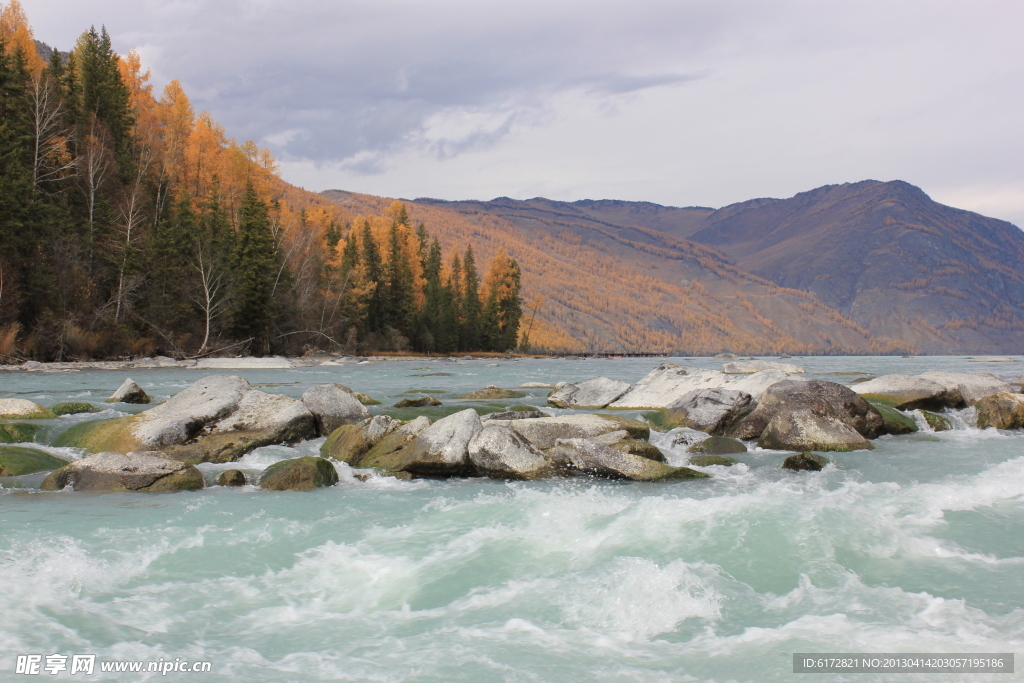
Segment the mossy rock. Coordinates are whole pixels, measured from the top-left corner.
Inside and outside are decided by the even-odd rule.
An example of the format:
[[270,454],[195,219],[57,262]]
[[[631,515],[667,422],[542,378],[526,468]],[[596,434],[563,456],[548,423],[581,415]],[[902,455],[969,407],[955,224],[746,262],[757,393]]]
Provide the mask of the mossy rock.
[[890,406],[877,401],[872,400],[870,403],[876,408],[883,418],[883,424],[882,433],[896,435],[913,433],[918,431],[918,427],[916,421],[911,417]]
[[952,422],[944,416],[928,411],[922,410],[922,415],[929,426],[936,432],[949,430],[953,429]]
[[357,399],[358,401],[364,405],[379,405],[383,403],[378,400],[374,399],[366,394],[361,392],[352,392],[353,397]]
[[644,440],[648,440],[650,436],[650,425],[643,421],[600,412],[599,416],[607,420],[617,423],[620,429],[625,430],[633,439]]
[[72,426],[57,436],[52,445],[59,447],[71,447],[80,448],[92,453],[106,452],[125,453],[136,451],[144,451],[148,449],[132,434],[132,428],[138,419],[135,415],[105,420],[85,421]]
[[228,487],[234,487],[243,486],[247,483],[245,475],[242,471],[235,469],[231,469],[223,472],[218,479],[218,485]]
[[906,402],[905,398],[901,396],[891,396],[883,394],[874,394],[866,393],[859,396],[877,408],[880,406],[884,406],[893,408]]
[[56,415],[59,416],[86,413],[94,413],[101,410],[90,403],[84,402],[65,402],[52,406],[50,410]]
[[689,457],[689,464],[698,467],[704,467],[717,465],[724,466],[731,466],[737,464],[738,460],[723,455],[705,454],[696,454]]
[[0,446],[0,476],[17,476],[36,472],[54,470],[67,465],[69,461],[56,457],[49,453],[35,449],[13,446]]
[[359,467],[376,469],[388,471],[399,471],[412,460],[424,454],[427,447],[417,439],[403,432],[396,431],[389,434],[384,437],[365,453],[358,463]]
[[319,488],[332,486],[338,482],[338,475],[333,465],[324,458],[312,456],[307,456],[274,463],[265,469],[260,479],[260,487],[269,490],[290,490],[303,491]]
[[743,453],[747,452],[746,446],[740,441],[731,437],[714,436],[689,446],[686,452],[693,453],[711,455],[722,455],[736,453]]
[[441,401],[431,396],[425,396],[414,399],[409,398],[400,400],[392,406],[396,408],[410,408],[423,407],[438,406],[442,405]]
[[783,461],[782,468],[794,471],[820,471],[829,463],[828,459],[816,453],[808,452],[791,455]]
[[458,397],[459,399],[476,400],[493,400],[522,398],[528,395],[524,392],[505,389],[492,385],[481,390],[470,392],[462,396]]
[[[381,410],[381,414],[386,414],[398,420],[405,422],[409,421],[421,416],[426,416],[433,422],[450,415],[465,410],[468,406],[464,404],[446,404],[448,405],[430,406],[419,408],[399,408],[389,407]],[[473,407],[479,414],[482,410]],[[485,414],[491,410],[484,410]]]
[[610,446],[615,450],[646,458],[658,462],[665,462],[665,457],[663,452],[657,447],[645,441],[633,440],[626,440]]
[[370,448],[364,437],[365,431],[360,425],[344,425],[332,431],[320,448],[321,457],[334,459],[355,466]]
[[37,435],[45,429],[41,425],[26,423],[0,423],[0,443],[18,443],[31,442],[35,441]]
[[537,412],[538,408],[534,406],[522,405],[515,405],[507,408],[508,411],[523,412]]
[[4,418],[13,419],[53,419],[57,416],[50,410],[32,401],[21,399],[0,399],[0,419]]

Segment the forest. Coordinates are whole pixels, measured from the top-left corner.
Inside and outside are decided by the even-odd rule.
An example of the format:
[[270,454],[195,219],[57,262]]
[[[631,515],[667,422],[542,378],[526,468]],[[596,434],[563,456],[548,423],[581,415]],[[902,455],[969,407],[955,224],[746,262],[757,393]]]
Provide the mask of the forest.
[[376,215],[349,215],[329,202],[313,202],[280,179],[272,153],[250,141],[237,144],[207,112],[196,113],[180,83],[172,80],[157,97],[137,53],[115,54],[106,30],[89,28],[67,53],[36,42],[18,0],[0,6],[0,362],[129,357],[159,354],[188,358],[209,354],[299,354],[319,350],[361,353],[378,351],[439,353],[514,350],[519,344],[523,311],[521,266],[501,247],[494,253],[481,277],[471,245],[447,254],[422,222],[414,223],[400,201]]

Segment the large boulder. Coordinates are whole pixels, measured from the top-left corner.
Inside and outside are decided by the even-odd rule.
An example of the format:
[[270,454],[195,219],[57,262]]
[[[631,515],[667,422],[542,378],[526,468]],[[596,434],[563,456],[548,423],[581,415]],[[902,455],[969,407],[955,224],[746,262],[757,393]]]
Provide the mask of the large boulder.
[[672,425],[692,428],[716,435],[724,434],[744,415],[754,406],[751,395],[745,392],[730,389],[713,388],[692,390],[665,408],[667,422]]
[[851,389],[869,401],[885,404],[900,410],[926,409],[931,410],[939,410],[950,405],[947,389],[944,385],[924,377],[899,374],[890,374],[852,385]]
[[103,421],[86,422],[73,426],[58,437],[54,445],[80,447],[92,452],[127,452],[159,449],[171,458],[191,463],[206,462],[229,462],[260,446],[293,442],[316,437],[316,420],[301,401],[280,395],[270,394],[254,389],[245,379],[232,376],[209,376],[198,381],[166,402],[140,414]]
[[259,486],[264,489],[281,491],[286,490],[305,491],[313,489],[332,486],[338,482],[338,476],[335,467],[323,457],[307,456],[277,462],[267,467],[261,475]]
[[489,420],[488,425],[499,425],[509,427],[539,448],[544,449],[553,447],[558,439],[575,438],[588,438],[623,430],[633,438],[647,439],[650,435],[649,425],[640,421],[610,415],[576,414],[549,417],[514,420]]
[[682,367],[672,364],[662,364],[638,382],[634,388],[612,403],[609,407],[623,409],[654,409],[665,408],[692,391],[715,388],[730,389],[747,393],[756,401],[768,387],[778,382],[792,378],[790,374],[777,370],[767,370],[744,375],[728,374],[712,370]]
[[16,446],[0,446],[0,476],[14,476],[56,469],[68,464],[68,461],[41,450]]
[[[387,415],[379,415],[365,420],[358,425],[347,425],[340,427],[332,432],[321,447],[320,452],[322,457],[334,459],[356,467],[365,455],[386,437],[400,428],[402,423]],[[401,445],[404,445],[408,435],[402,437]]]
[[744,361],[723,363],[723,372],[727,374],[751,374],[762,371],[769,370],[776,370],[791,374],[796,374],[805,373],[804,369],[796,365],[783,363],[773,361],[753,360],[755,361]]
[[[839,384],[817,380],[801,381],[786,380],[769,387],[762,395],[757,407],[730,430],[729,435],[741,439],[759,438],[776,417],[783,416],[776,421],[769,441],[775,443],[786,434],[805,432],[806,438],[817,431],[836,432],[826,440],[834,445],[860,443],[878,436],[884,424],[883,418],[875,408],[849,388]],[[780,447],[798,450],[830,450],[824,447],[799,447],[794,445]],[[786,417],[797,413],[807,413],[824,419],[812,419],[808,417]],[[844,425],[846,430],[835,431],[831,425],[834,421]],[[850,441],[847,430],[859,435],[858,439]],[[857,448],[870,448],[860,444]],[[845,447],[837,450],[851,450]]]
[[[482,430],[483,426],[476,411],[467,409],[441,419],[414,435],[397,427],[377,438],[375,434],[353,432],[343,433],[334,446],[339,451],[343,445],[341,441],[358,443],[360,438],[371,446],[357,446],[356,451],[365,447],[363,454],[345,461],[354,466],[379,469],[392,472],[405,472],[417,476],[437,477],[468,476],[476,472],[468,456],[468,446],[473,437]],[[344,426],[342,430],[354,429]]]
[[774,415],[758,439],[758,445],[763,448],[782,450],[803,450],[836,451],[869,450],[874,449],[871,443],[837,416],[816,412],[812,409],[800,409],[792,410],[782,409]]
[[9,398],[7,399],[0,399],[0,418],[5,419],[51,419],[57,417],[54,413],[48,409],[32,401],[24,399]]
[[338,384],[323,384],[312,387],[302,394],[301,401],[313,415],[316,421],[319,433],[323,435],[328,435],[340,426],[359,423],[371,416],[361,402],[353,396],[352,392],[342,385]]
[[120,386],[105,402],[110,403],[148,404],[152,401],[148,394],[135,382],[128,377]]
[[143,452],[115,453],[97,453],[67,464],[48,475],[40,486],[43,490],[61,490],[70,485],[74,490],[99,492],[130,491],[160,492],[203,489],[203,478],[198,469],[191,465],[169,458],[162,452]]
[[468,447],[469,458],[480,474],[493,478],[532,480],[550,477],[555,473],[554,468],[544,457],[539,449],[508,427],[496,425],[487,425],[470,440]]
[[947,402],[950,407],[962,407],[974,405],[982,398],[1005,392],[1013,392],[1011,385],[995,375],[985,372],[970,373],[937,371],[924,372],[918,377],[941,384],[947,391]]
[[1024,428],[1024,394],[1004,392],[995,395],[982,398],[975,405],[977,412],[977,425],[981,430],[991,426],[1000,429],[1017,429]]
[[631,384],[603,377],[596,377],[580,383],[565,383],[547,399],[549,404],[562,408],[603,408],[607,406],[631,389]]
[[673,467],[660,462],[614,449],[610,447],[587,439],[561,439],[546,454],[549,461],[564,469],[616,479],[626,479],[636,481],[674,481],[688,479],[707,478],[709,475],[684,467]]

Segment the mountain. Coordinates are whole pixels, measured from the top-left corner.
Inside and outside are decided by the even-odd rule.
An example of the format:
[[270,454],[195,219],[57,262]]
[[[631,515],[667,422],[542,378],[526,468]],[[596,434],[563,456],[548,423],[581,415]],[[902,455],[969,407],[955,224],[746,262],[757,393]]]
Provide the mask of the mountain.
[[[688,354],[710,354],[729,349],[741,353],[882,353],[912,350],[909,345],[874,335],[804,291],[782,288],[767,279],[737,269],[717,250],[643,225],[623,225],[592,215],[602,207],[580,207],[541,199],[524,202],[500,198],[491,202],[406,201],[409,216],[439,238],[446,251],[472,244],[478,258],[488,259],[500,247],[505,247],[522,267],[524,292],[528,302],[540,295],[545,299],[530,337],[533,344],[552,349],[625,352],[674,352]],[[711,209],[668,209],[651,205],[628,207],[612,202],[605,207],[620,220],[638,210],[657,224],[660,215],[670,225],[706,217]],[[350,215],[380,215],[392,200],[334,190],[322,193]]]
[[[1012,224],[939,204],[909,183],[869,181],[822,187],[787,199],[756,199],[717,209],[609,200],[561,202],[544,199],[453,202],[420,198],[409,203],[410,215],[427,223],[447,245],[470,243],[488,253],[503,243],[524,268],[527,297],[541,293],[548,302],[537,317],[564,342],[569,337],[590,350],[709,352],[730,349],[741,353],[816,352],[1022,353],[1024,344],[1024,234]],[[368,196],[329,190],[323,195],[356,212],[372,212],[388,200],[371,201]]]

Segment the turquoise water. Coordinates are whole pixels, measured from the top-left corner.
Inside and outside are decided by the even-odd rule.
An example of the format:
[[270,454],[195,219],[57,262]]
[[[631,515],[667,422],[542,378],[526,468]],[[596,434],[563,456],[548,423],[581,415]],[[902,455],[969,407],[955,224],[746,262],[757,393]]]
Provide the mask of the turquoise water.
[[[829,455],[834,463],[818,474],[779,470],[783,452],[752,450],[735,468],[706,468],[713,480],[656,485],[581,479],[542,482],[358,480],[341,464],[339,485],[307,494],[213,487],[193,493],[97,495],[35,491],[40,476],[2,482],[0,680],[157,680],[561,681],[1022,680],[1015,675],[794,675],[793,652],[1024,652],[1024,434],[973,429],[971,409],[953,414],[958,430],[878,439],[875,451]],[[335,380],[391,404],[410,389],[433,390],[448,405],[462,393],[491,384],[509,387],[528,381],[580,380],[599,375],[636,382],[661,360],[396,361],[332,368],[231,372],[295,397],[312,384]],[[15,675],[16,655],[29,654],[96,654],[99,660],[209,660],[213,673]],[[941,369],[991,372],[1010,379],[1024,370],[1023,363],[975,363],[959,358],[806,358],[792,360],[820,378],[849,383],[856,375]],[[102,400],[124,380],[123,371],[0,374],[0,396],[29,398],[48,405],[67,400]],[[136,369],[129,374],[156,398],[171,396],[207,372]],[[322,439],[295,446],[259,448],[239,464],[252,474],[278,459],[317,451]],[[529,397],[505,403],[544,406],[545,390],[528,390]],[[51,435],[82,416],[51,420]],[[203,465],[210,480],[225,466]],[[682,465],[686,454],[672,452],[669,460]],[[718,368],[705,358],[689,364]]]

